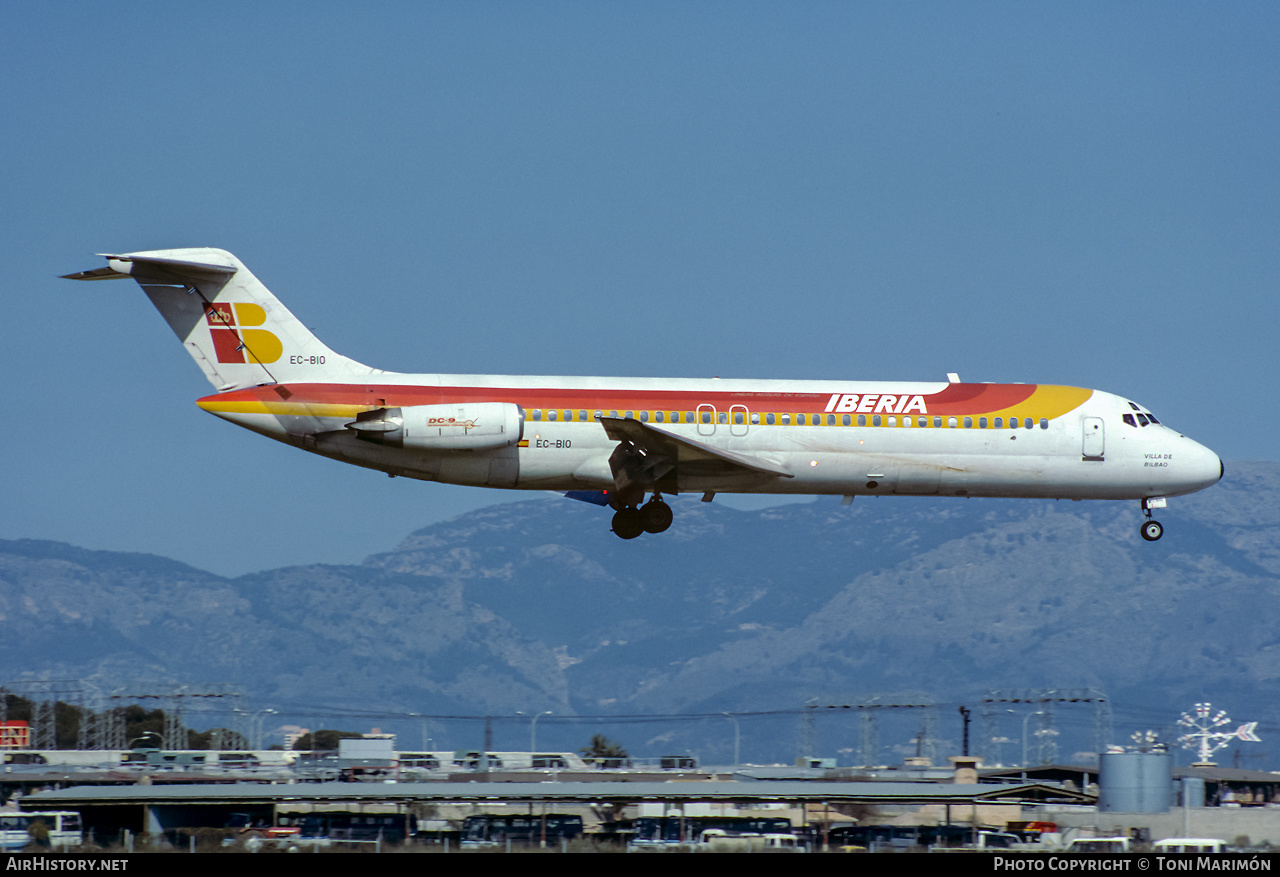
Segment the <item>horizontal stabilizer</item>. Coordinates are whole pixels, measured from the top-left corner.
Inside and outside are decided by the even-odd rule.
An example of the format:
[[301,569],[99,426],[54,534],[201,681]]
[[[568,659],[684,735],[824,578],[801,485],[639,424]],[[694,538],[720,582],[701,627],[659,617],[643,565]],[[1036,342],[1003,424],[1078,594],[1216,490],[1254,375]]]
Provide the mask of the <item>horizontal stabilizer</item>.
[[188,279],[203,279],[228,278],[235,274],[240,267],[235,264],[228,264],[218,251],[209,250],[210,261],[198,261],[141,253],[117,255],[113,254],[98,254],[108,259],[108,267],[66,275],[63,279],[86,280],[98,280],[131,277],[142,280],[177,282]]

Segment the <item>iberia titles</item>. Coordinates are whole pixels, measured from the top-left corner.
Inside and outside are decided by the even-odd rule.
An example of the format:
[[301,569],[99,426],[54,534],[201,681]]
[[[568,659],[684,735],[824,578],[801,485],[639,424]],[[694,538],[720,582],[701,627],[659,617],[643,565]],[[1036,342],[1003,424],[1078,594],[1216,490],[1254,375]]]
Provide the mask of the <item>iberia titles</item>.
[[835,412],[875,413],[900,414],[914,412],[928,414],[923,395],[867,394],[837,394],[832,394],[824,410],[828,413]]

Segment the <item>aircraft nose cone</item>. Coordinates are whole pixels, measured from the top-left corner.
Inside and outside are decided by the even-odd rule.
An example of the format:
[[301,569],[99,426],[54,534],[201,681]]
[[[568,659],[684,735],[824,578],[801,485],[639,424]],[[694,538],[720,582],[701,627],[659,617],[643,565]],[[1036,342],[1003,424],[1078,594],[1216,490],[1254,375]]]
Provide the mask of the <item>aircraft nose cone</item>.
[[1191,442],[1195,452],[1195,458],[1192,468],[1194,486],[1190,488],[1194,490],[1201,490],[1219,482],[1225,473],[1225,467],[1220,457],[1209,449],[1197,443]]

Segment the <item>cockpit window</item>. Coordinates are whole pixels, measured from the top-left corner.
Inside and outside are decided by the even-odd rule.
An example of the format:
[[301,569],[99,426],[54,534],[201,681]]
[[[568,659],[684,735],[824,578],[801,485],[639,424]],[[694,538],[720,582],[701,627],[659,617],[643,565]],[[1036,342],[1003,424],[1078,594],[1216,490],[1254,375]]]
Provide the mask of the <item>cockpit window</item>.
[[1133,415],[1129,413],[1125,413],[1122,418],[1124,422],[1128,425],[1132,427],[1136,427],[1136,422]]
[[1151,423],[1156,424],[1161,423],[1152,414],[1148,413],[1146,415],[1149,419]]
[[1137,418],[1140,425],[1144,427],[1149,425],[1149,421],[1143,413],[1139,412],[1137,415]]
[[1131,402],[1126,403],[1129,404],[1130,408],[1134,410],[1134,411],[1138,411],[1140,410],[1137,405]]

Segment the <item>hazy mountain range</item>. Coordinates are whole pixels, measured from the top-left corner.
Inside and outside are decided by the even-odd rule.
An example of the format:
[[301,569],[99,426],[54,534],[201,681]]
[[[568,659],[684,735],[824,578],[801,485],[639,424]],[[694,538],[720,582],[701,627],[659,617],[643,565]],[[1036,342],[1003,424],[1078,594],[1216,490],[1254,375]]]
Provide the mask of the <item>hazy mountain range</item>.
[[[1280,630],[1272,614],[1280,592],[1280,464],[1235,462],[1222,483],[1196,496],[1175,499],[1158,516],[1167,529],[1158,544],[1140,540],[1138,503],[860,497],[848,508],[831,498],[751,512],[676,497],[676,522],[668,533],[625,542],[609,533],[609,510],[552,496],[495,506],[410,533],[399,545],[356,566],[292,566],[226,579],[161,557],[87,550],[45,540],[0,541],[0,680],[92,678],[105,690],[143,680],[239,684],[259,706],[319,715],[327,708],[453,716],[553,712],[538,729],[544,747],[586,734],[558,724],[573,715],[648,715],[795,710],[809,697],[834,700],[908,691],[927,692],[954,711],[991,688],[1094,687],[1113,697],[1119,737],[1136,722],[1167,726],[1195,701],[1208,699],[1263,727],[1280,726]],[[632,730],[632,751],[702,749],[724,758],[724,719]],[[795,750],[795,717],[744,719],[744,757],[787,759]],[[452,747],[448,722],[433,722],[428,732]]]

